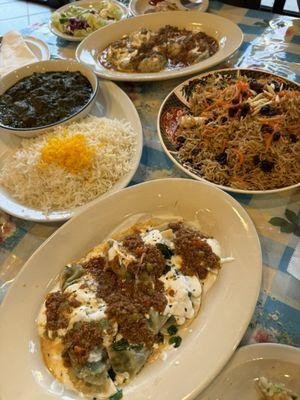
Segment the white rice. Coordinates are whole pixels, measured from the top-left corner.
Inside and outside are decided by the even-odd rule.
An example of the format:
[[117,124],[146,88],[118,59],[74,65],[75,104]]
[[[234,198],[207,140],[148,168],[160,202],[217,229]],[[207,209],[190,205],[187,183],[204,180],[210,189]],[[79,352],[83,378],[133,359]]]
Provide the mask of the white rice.
[[[53,129],[41,137],[23,140],[20,148],[5,160],[0,176],[0,182],[16,200],[25,205],[45,212],[70,209],[87,203],[109,190],[117,181],[132,169],[136,146],[137,136],[128,123],[110,119],[90,116],[81,121],[57,127]],[[95,146],[96,151],[89,170],[75,175],[54,164],[47,164],[44,168],[39,168],[41,150],[47,143],[49,137],[63,138],[67,129],[67,137],[80,133],[85,136],[87,145]]]

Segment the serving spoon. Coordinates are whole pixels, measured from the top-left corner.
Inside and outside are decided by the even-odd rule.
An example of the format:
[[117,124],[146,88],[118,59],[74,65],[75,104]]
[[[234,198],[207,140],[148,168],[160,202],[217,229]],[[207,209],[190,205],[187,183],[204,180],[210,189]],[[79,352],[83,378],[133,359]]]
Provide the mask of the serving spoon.
[[180,3],[185,7],[189,9],[191,9],[198,8],[201,3],[202,3],[202,0],[197,0],[193,2],[192,2],[189,0],[180,0]]

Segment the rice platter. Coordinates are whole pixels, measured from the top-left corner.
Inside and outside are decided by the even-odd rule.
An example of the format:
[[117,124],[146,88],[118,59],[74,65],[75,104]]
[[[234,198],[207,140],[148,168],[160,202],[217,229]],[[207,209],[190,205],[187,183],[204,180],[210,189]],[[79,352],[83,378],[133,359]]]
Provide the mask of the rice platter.
[[83,205],[108,191],[117,181],[132,169],[137,137],[129,123],[111,119],[89,116],[81,121],[59,126],[50,130],[46,134],[39,138],[23,140],[19,149],[7,157],[4,161],[0,175],[0,183],[13,197],[26,206],[47,212],[55,210],[63,210],[70,209]]
[[189,172],[216,184],[231,188],[250,191],[263,191],[288,187],[300,183],[300,91],[298,85],[278,76],[260,71],[238,70],[224,70],[214,72],[189,81],[176,89],[163,105],[160,115],[159,123],[164,142],[176,160]]

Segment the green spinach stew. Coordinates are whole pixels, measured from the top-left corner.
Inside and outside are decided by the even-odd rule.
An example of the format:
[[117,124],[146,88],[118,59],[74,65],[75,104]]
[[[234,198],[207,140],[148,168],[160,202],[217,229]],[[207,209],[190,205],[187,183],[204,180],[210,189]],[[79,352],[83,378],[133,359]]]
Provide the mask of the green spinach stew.
[[34,73],[30,76],[23,78],[0,96],[0,124],[14,128],[31,128],[40,127],[58,122],[76,113],[87,104],[91,97],[93,89],[88,79],[79,72],[59,71],[54,72]]

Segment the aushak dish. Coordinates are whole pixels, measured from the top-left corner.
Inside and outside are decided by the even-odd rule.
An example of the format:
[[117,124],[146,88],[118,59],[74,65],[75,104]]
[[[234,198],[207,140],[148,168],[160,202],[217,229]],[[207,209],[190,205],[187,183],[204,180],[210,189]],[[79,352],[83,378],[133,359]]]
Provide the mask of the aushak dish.
[[219,47],[217,40],[203,32],[196,30],[181,29],[177,27],[167,25],[156,31],[146,28],[142,28],[127,35],[112,43],[100,52],[99,57],[99,61],[105,68],[117,71],[131,73],[153,73],[165,70],[172,70],[189,66],[209,58],[217,52]]
[[125,232],[115,235],[92,250],[84,258],[66,265],[57,284],[47,296],[39,314],[38,325],[42,352],[46,366],[56,378],[68,387],[84,393],[87,398],[116,400],[122,398],[122,388],[136,376],[147,362],[161,356],[168,346],[179,347],[182,341],[181,330],[197,316],[203,295],[215,280],[220,270],[222,263],[231,259],[221,259],[219,243],[213,238],[207,236],[194,227],[177,219],[165,221],[151,220],[134,226]]

